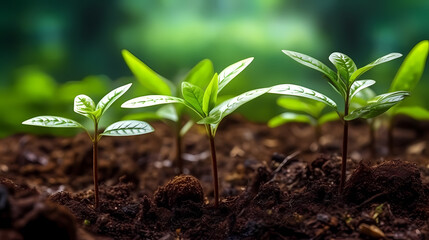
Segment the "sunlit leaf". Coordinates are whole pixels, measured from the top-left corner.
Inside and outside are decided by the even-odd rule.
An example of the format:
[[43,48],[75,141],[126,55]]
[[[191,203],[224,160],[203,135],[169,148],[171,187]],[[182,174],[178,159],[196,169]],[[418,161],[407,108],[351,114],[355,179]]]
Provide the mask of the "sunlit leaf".
[[154,131],[154,129],[148,123],[141,121],[131,120],[127,120],[125,121],[120,121],[109,125],[101,135],[106,136],[128,136],[139,135],[149,133]]
[[175,97],[162,95],[148,95],[146,96],[138,97],[127,101],[120,106],[123,108],[139,108],[152,106],[164,104],[175,103],[179,103],[184,104],[185,102],[183,99]]
[[206,114],[208,114],[212,108],[213,109],[215,106],[217,101],[218,89],[218,75],[216,74],[215,73],[212,79],[206,89],[204,93],[204,95],[202,103],[203,112]]
[[136,77],[139,82],[152,93],[163,95],[172,95],[172,91],[166,79],[164,79],[161,77],[141,61],[127,50],[122,50],[122,54],[125,61],[130,69]]
[[330,112],[323,115],[318,119],[318,124],[321,125],[326,124],[324,123],[335,121],[340,119],[340,118],[337,112],[333,111],[334,112]]
[[429,111],[426,109],[419,106],[399,106],[401,107],[396,107],[394,111],[394,115],[405,115],[414,119],[421,121],[425,121],[429,120]]
[[402,54],[396,53],[391,53],[389,54],[384,56],[378,59],[363,67],[358,69],[354,72],[350,78],[349,84],[353,83],[357,78],[367,71],[380,64],[393,60],[402,56]]
[[293,96],[297,96],[312,99],[321,102],[335,109],[336,109],[336,103],[332,100],[326,96],[322,94],[307,88],[296,85],[290,84],[279,84],[281,85],[276,85],[270,88],[269,93],[287,95]]
[[392,83],[389,92],[397,91],[412,91],[420,80],[424,71],[428,54],[429,46],[429,41],[425,40],[417,44],[409,53],[400,67]]
[[96,111],[98,111],[97,115],[97,119],[98,118],[103,115],[106,110],[119,98],[130,88],[132,84],[131,83],[117,88],[113,90],[103,97],[98,103],[96,107]]
[[188,82],[201,88],[201,89],[205,89],[211,80],[213,76],[214,72],[214,70],[212,62],[208,59],[203,59],[205,60],[200,61],[188,74],[184,80],[184,82]]
[[182,85],[182,93],[183,97],[187,104],[191,105],[194,109],[202,115],[204,115],[203,106],[203,102],[204,92],[201,88],[197,86],[187,82],[183,82]]
[[138,120],[147,121],[160,120],[164,119],[163,117],[159,115],[155,112],[140,112],[142,113],[137,113],[129,114],[123,117],[122,120]]
[[375,82],[374,80],[358,80],[360,81],[355,81],[350,88],[350,96],[349,98],[350,100],[353,99],[354,96],[362,90],[376,83]]
[[285,97],[281,97],[277,100],[277,104],[282,107],[289,110],[306,113],[310,115],[315,118],[318,118],[321,112],[325,107],[326,106],[324,103],[310,99],[300,98]]
[[182,136],[183,137],[191,128],[195,123],[193,120],[188,120],[190,121],[187,121],[185,125],[180,129],[180,134],[179,132],[180,136]]
[[329,57],[329,59],[334,65],[337,69],[340,75],[344,81],[348,82],[351,76],[357,69],[356,65],[355,64],[351,58],[346,55],[342,53],[337,52],[333,52]]
[[375,117],[383,113],[396,104],[401,101],[407,96],[409,96],[409,92],[403,91],[399,91],[395,92],[379,95],[368,101],[367,105],[364,106],[353,111],[348,115],[343,118],[348,121],[358,118],[362,118],[367,119]]
[[272,128],[291,122],[297,122],[306,123],[314,125],[316,123],[314,118],[310,117],[309,115],[293,113],[291,112],[287,112],[281,114],[274,117],[268,121],[268,126]]
[[241,72],[252,62],[254,58],[252,57],[240,61],[231,65],[226,68],[219,74],[218,91],[219,92],[234,78]]
[[178,114],[176,109],[174,105],[169,104],[161,107],[157,110],[156,114],[164,119],[166,119],[170,120],[174,122],[177,122],[178,120]]
[[76,96],[74,100],[74,111],[79,114],[80,114],[89,118],[91,118],[91,114],[95,111],[96,107],[95,104],[91,98],[85,95],[81,94],[81,95]]
[[53,116],[39,116],[27,120],[22,123],[22,124],[27,125],[39,126],[46,127],[69,128],[83,128],[83,126],[77,122],[73,120],[61,117]]

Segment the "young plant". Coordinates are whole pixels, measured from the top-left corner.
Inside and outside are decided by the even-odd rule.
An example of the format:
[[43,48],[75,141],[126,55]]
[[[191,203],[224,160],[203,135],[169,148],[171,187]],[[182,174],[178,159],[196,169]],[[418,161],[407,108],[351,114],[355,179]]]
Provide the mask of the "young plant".
[[[182,82],[187,82],[198,86],[201,88],[205,88],[211,80],[214,73],[212,61],[205,59],[200,61],[187,75],[184,79],[176,84],[159,75],[141,61],[127,50],[123,50],[122,53],[124,59],[128,66],[142,86],[151,94],[156,94],[170,96],[181,97],[181,86]],[[187,131],[193,126],[194,122],[190,120],[186,123],[182,125],[182,122],[185,112],[182,105],[167,105],[160,108],[155,112],[147,112],[128,116],[127,118],[147,120],[164,120],[175,131],[176,159],[177,166],[179,173],[183,173],[182,144],[182,138]]]
[[290,111],[288,111],[276,116],[269,120],[268,126],[272,128],[291,122],[298,122],[305,123],[309,124],[313,126],[315,130],[315,134],[316,142],[318,143],[321,136],[321,127],[324,123],[337,120],[339,119],[337,112],[333,111],[323,114],[322,114],[327,105],[321,102],[315,101],[313,100],[299,99],[287,97],[282,97],[277,100],[277,104],[282,107]]
[[[401,65],[390,87],[390,92],[397,91],[413,91],[420,80],[424,71],[429,49],[429,41],[425,40],[418,43],[409,53]],[[419,106],[403,106],[399,105],[394,107],[387,112],[388,119],[388,144],[389,152],[393,154],[393,132],[396,115],[405,115],[418,120],[429,120],[429,111]]]
[[116,122],[110,125],[101,133],[99,133],[99,123],[101,118],[107,109],[130,88],[131,84],[127,84],[112,91],[106,95],[95,105],[94,101],[89,97],[85,95],[79,95],[74,98],[74,111],[92,120],[94,127],[92,135],[90,131],[81,124],[76,121],[62,117],[52,116],[38,116],[25,121],[21,124],[37,126],[60,128],[81,128],[85,130],[92,141],[93,147],[93,172],[95,207],[97,209],[99,205],[98,176],[98,143],[102,136],[128,136],[144,134],[153,132],[153,128],[146,122],[132,120]]
[[342,53],[335,52],[330,55],[329,59],[336,68],[336,72],[331,69],[321,62],[309,56],[294,51],[283,50],[284,53],[299,63],[323,73],[326,78],[335,91],[340,94],[344,102],[344,111],[342,114],[335,109],[339,114],[340,118],[344,119],[343,124],[343,143],[340,185],[339,189],[341,193],[343,189],[346,177],[346,168],[348,141],[348,122],[357,118],[363,118],[367,119],[375,117],[386,111],[397,103],[403,100],[409,93],[405,91],[399,91],[383,94],[375,97],[367,101],[365,105],[356,109],[350,113],[349,109],[351,101],[358,92],[374,84],[375,80],[357,80],[361,75],[377,65],[387,62],[402,56],[400,53],[391,53],[376,60],[363,67],[358,69],[352,59]]
[[257,89],[249,91],[229,99],[222,102],[218,101],[218,95],[225,86],[251,63],[254,58],[248,58],[231,65],[222,71],[219,75],[215,73],[212,77],[210,82],[204,89],[200,87],[201,84],[197,85],[190,82],[182,82],[182,92],[183,98],[175,97],[167,95],[152,95],[144,96],[129,100],[121,106],[125,108],[138,108],[164,104],[169,104],[174,103],[183,105],[195,112],[199,119],[197,123],[205,126],[210,145],[213,177],[215,206],[217,208],[219,201],[217,162],[214,139],[219,125],[222,119],[233,112],[242,105],[266,93],[279,94],[297,96],[314,99],[322,102],[332,107],[336,107],[334,102],[325,96],[306,88],[289,84],[283,84],[270,87]]

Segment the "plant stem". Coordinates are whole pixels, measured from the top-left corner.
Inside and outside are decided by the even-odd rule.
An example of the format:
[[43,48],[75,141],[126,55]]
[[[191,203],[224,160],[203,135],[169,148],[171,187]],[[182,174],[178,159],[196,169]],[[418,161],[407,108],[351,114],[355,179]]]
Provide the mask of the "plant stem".
[[[346,168],[347,160],[348,136],[348,121],[344,120],[343,140],[342,153],[341,175],[339,192],[342,193],[344,188],[346,177]],[[347,116],[349,111],[349,94],[347,94],[345,104],[344,116]]]
[[99,205],[99,199],[98,180],[98,121],[95,121],[94,124],[94,129],[93,148],[93,176],[95,200],[95,209],[98,209]]
[[181,124],[179,120],[176,126],[176,161],[179,172],[179,174],[182,174],[183,172],[183,167],[182,150],[182,138],[180,134]]
[[208,133],[210,144],[211,156],[212,162],[213,184],[214,182],[214,197],[215,201],[214,205],[216,209],[217,208],[219,204],[219,198],[218,181],[217,162],[216,157],[216,153],[214,141],[214,136],[213,136],[211,127],[208,123],[206,126],[206,128]]

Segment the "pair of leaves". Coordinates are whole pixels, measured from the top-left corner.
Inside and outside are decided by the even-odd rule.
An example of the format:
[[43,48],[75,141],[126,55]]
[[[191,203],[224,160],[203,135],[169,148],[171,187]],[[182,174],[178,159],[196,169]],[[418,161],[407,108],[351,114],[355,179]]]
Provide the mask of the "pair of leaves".
[[[121,96],[130,88],[131,84],[127,84],[112,91],[106,95],[95,105],[94,101],[89,97],[85,95],[77,95],[74,102],[74,111],[93,120],[94,122],[98,122],[107,109]],[[153,128],[145,122],[132,120],[127,121],[121,121],[114,123],[106,128],[104,132],[99,136],[128,136],[148,133],[153,131]],[[29,125],[47,127],[74,128],[82,128],[86,130],[81,124],[73,120],[61,117],[53,116],[38,116],[25,121],[21,124]]]

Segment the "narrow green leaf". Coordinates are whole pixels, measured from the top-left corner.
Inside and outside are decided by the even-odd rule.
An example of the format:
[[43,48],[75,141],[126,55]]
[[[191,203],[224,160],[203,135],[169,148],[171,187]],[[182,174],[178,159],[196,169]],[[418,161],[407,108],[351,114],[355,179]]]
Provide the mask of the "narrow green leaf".
[[39,116],[26,120],[21,124],[28,125],[38,126],[47,127],[70,128],[83,128],[83,126],[77,122],[73,120],[61,117],[53,116]]
[[149,133],[154,131],[153,127],[147,123],[142,121],[131,120],[127,120],[125,121],[120,121],[109,125],[101,135],[104,136],[128,136],[139,135]]
[[283,52],[294,60],[303,65],[309,67],[318,71],[324,74],[328,79],[331,85],[335,90],[343,95],[345,91],[344,87],[339,83],[342,81],[338,81],[337,76],[337,75],[334,71],[318,60],[307,55],[292,51],[286,50],[282,50]]
[[321,125],[325,124],[325,123],[339,120],[340,118],[337,112],[333,111],[331,112],[329,112],[321,116],[318,120],[318,124]]
[[183,82],[182,85],[182,93],[183,97],[187,104],[188,104],[194,108],[199,114],[204,115],[205,115],[203,109],[204,108],[203,103],[204,92],[201,88],[197,86],[187,82]]
[[321,102],[332,108],[336,109],[336,103],[332,100],[326,96],[322,94],[307,88],[291,84],[282,84],[278,85],[272,86],[268,93],[287,95],[293,96],[297,96],[312,99]]
[[407,96],[409,96],[409,92],[403,91],[399,91],[395,92],[379,95],[368,101],[367,105],[364,106],[353,111],[348,115],[344,117],[344,120],[349,121],[358,118],[362,118],[366,119],[373,118],[385,112],[396,104],[401,101]]
[[181,128],[180,133],[179,133],[182,138],[191,128],[194,124],[195,122],[192,120],[188,120],[190,121],[187,121],[185,125]]
[[88,96],[82,94],[77,96],[76,96],[74,100],[74,111],[77,113],[92,119],[91,116],[92,114],[95,110],[96,109],[95,104],[92,99]]
[[157,111],[156,114],[164,119],[166,119],[170,120],[174,122],[177,122],[179,118],[175,106],[174,106],[170,104],[160,107]]
[[329,60],[333,63],[337,70],[343,80],[344,81],[348,83],[349,79],[353,73],[357,70],[357,68],[355,64],[351,58],[346,55],[342,53],[337,52],[333,52],[329,57]]
[[277,127],[286,123],[295,122],[307,123],[313,125],[315,124],[315,119],[309,116],[309,115],[293,113],[291,112],[287,112],[281,114],[274,117],[268,121],[268,126],[272,128]]
[[208,59],[203,59],[205,60],[200,61],[188,74],[185,79],[184,82],[188,82],[201,88],[201,89],[205,89],[211,80],[214,73],[214,70],[212,62]]
[[119,98],[130,88],[132,84],[131,83],[117,88],[113,90],[103,97],[98,103],[96,107],[96,111],[98,111],[97,116],[97,118],[101,117],[108,108]]
[[140,112],[142,113],[137,113],[129,114],[123,117],[122,120],[135,120],[148,121],[161,120],[165,119],[161,116],[160,116],[155,112]]
[[289,110],[306,113],[310,115],[315,118],[318,118],[320,114],[325,107],[326,106],[324,103],[310,99],[300,98],[285,97],[281,97],[277,100],[277,104],[282,107]]
[[127,50],[123,49],[122,54],[124,59],[130,69],[136,77],[139,82],[152,93],[163,95],[172,95],[172,91],[169,86],[167,80],[161,77],[141,61]]
[[215,106],[217,101],[218,89],[218,75],[215,73],[212,78],[204,93],[204,95],[202,103],[203,112],[206,114],[208,114],[212,108],[213,109]]
[[422,41],[415,46],[406,57],[404,61],[401,65],[391,85],[389,92],[398,91],[402,90],[403,91],[412,91],[420,80],[424,71],[428,54],[429,46],[429,40],[424,40],[426,41]]
[[349,84],[351,84],[360,76],[367,71],[380,64],[393,60],[402,56],[402,54],[396,53],[391,53],[389,54],[384,56],[378,59],[363,67],[358,69],[353,73],[351,77],[350,76]]
[[146,96],[138,97],[127,101],[120,106],[123,108],[139,108],[152,106],[164,104],[174,103],[178,103],[185,104],[185,102],[183,99],[175,97],[162,95],[148,95]]
[[395,108],[394,115],[405,115],[414,119],[421,121],[425,121],[429,120],[429,111],[426,109],[419,106],[402,106],[404,107],[399,107]]
[[349,99],[351,100],[357,93],[366,88],[375,84],[375,81],[373,80],[358,80],[360,81],[355,81],[350,88],[350,95]]
[[254,58],[252,57],[240,61],[231,65],[226,68],[219,74],[218,91],[219,92],[234,78],[241,72],[252,62]]

